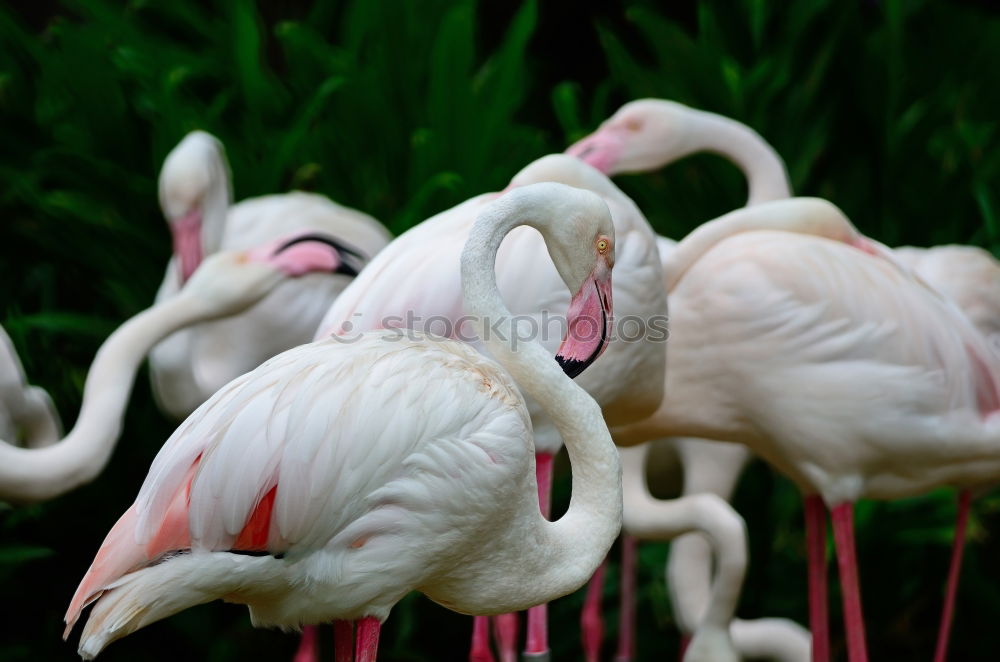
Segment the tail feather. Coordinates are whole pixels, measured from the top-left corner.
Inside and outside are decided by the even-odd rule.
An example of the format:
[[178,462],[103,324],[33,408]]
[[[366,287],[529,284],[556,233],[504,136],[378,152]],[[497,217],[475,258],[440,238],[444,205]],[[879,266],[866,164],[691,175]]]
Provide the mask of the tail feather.
[[182,554],[168,559],[156,565],[130,572],[105,588],[98,598],[84,627],[78,651],[83,659],[92,659],[110,643],[152,623],[190,607],[222,598],[231,599],[236,597],[241,587],[245,588],[248,577],[262,576],[259,570],[275,560],[271,557],[254,557],[225,553],[204,552]]

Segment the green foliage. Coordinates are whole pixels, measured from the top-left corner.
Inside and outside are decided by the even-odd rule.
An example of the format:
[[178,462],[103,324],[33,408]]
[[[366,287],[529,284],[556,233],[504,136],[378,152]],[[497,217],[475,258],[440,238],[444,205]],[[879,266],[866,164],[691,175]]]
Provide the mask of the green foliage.
[[[591,6],[529,1],[505,9],[472,0],[294,2],[289,3],[75,0],[39,16],[0,6],[0,115],[5,132],[0,160],[0,283],[0,314],[33,382],[49,389],[71,427],[89,362],[104,336],[151,301],[169,254],[169,239],[157,206],[155,176],[165,154],[189,129],[205,128],[228,147],[237,198],[298,188],[314,190],[375,215],[396,233],[475,194],[501,188],[522,165],[587,133],[627,99],[656,95],[734,117],[757,129],[785,158],[796,192],[833,199],[867,232],[889,244],[976,243],[1000,252],[998,113],[1000,106],[1000,19],[968,6],[921,1],[772,3],[756,0],[669,5],[637,0]],[[50,504],[0,510],[0,579],[6,587],[0,660],[74,659],[73,647],[60,641],[62,610],[105,533],[133,498],[156,450],[174,426],[156,411],[140,376],[116,456],[100,481]],[[925,658],[933,642],[954,506],[946,493],[894,503],[863,504],[858,508],[859,543],[873,660]],[[750,524],[752,566],[740,611],[741,617],[784,616],[805,622],[804,546],[797,490],[758,464],[743,479],[735,502]],[[296,641],[278,633],[251,629],[242,608],[210,605],[185,612],[112,646],[102,659],[288,659]],[[746,184],[733,167],[712,156],[696,156],[652,174],[620,180],[660,232],[677,238],[699,223],[743,203]],[[1000,496],[989,495],[977,504],[955,632],[954,659],[985,659],[1000,644],[988,621],[1000,605],[995,543],[988,532],[1000,524]],[[470,622],[413,595],[395,609],[383,639],[384,660],[462,660]],[[662,579],[666,547],[650,543],[640,549],[640,660],[672,657],[678,641]],[[583,596],[579,593],[551,605],[554,660],[578,659],[578,615]],[[611,563],[606,598],[609,636],[616,633],[617,564]],[[555,502],[566,504],[568,484],[562,471]]]

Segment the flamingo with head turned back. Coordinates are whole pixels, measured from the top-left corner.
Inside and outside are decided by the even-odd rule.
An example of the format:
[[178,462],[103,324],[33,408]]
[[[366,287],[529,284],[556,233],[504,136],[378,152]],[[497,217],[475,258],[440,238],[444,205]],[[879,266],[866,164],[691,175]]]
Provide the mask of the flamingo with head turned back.
[[[1000,262],[985,250],[977,247],[957,245],[944,245],[930,248],[902,247],[895,249],[894,254],[903,263],[907,265],[934,288],[954,301],[985,336],[995,350],[1000,346]],[[942,662],[946,660],[956,599],[972,491],[962,490],[959,495],[958,510],[953,547],[934,661]]]
[[57,410],[47,392],[42,388],[28,385],[24,371],[13,344],[2,327],[0,327],[0,439],[4,439],[16,444],[20,443],[29,448],[40,448],[56,442],[61,437],[61,425]]
[[176,296],[157,304],[127,321],[102,344],[87,375],[80,413],[73,428],[63,440],[43,448],[20,448],[0,441],[0,499],[18,501],[40,501],[53,498],[93,480],[106,465],[121,430],[125,410],[137,370],[152,346],[170,333],[187,325],[237,313],[254,304],[287,280],[315,272],[332,273],[343,267],[344,262],[333,239],[322,235],[299,233],[248,251],[229,251],[217,254],[208,259]]
[[994,483],[1000,474],[999,360],[987,341],[955,304],[916,278],[883,247],[861,236],[833,205],[814,199],[791,199],[739,210],[702,226],[679,243],[667,269],[666,286],[671,300],[672,360],[665,389],[669,394],[654,417],[616,432],[616,440],[636,442],[665,435],[690,435],[742,442],[789,477],[807,494],[807,533],[811,553],[809,574],[815,659],[829,659],[825,614],[825,560],[822,556],[825,508],[830,506],[843,593],[849,660],[867,660],[853,539],[853,502],[862,497],[886,499],[917,495],[944,484],[965,487]]
[[184,329],[157,345],[150,358],[151,377],[158,405],[173,417],[181,420],[224,384],[281,351],[310,340],[323,312],[371,257],[387,244],[390,236],[378,222],[366,215],[339,205],[321,195],[297,191],[248,199],[231,207],[230,171],[221,142],[205,132],[195,131],[187,135],[166,157],[159,178],[159,199],[174,239],[174,252],[156,299],[162,302],[175,294],[204,257],[220,250],[245,250],[293,232],[321,232],[338,240],[344,262],[339,277],[311,276],[284,283],[268,296],[239,315]]
[[[485,194],[467,201],[410,229],[382,251],[336,300],[321,325],[318,337],[347,330],[357,332],[389,326],[421,327],[432,320],[429,330],[456,338],[467,338],[459,325],[464,316],[458,272],[459,253],[478,213],[498,194]],[[619,319],[631,319],[643,325],[665,322],[666,304],[654,233],[633,202],[602,174],[576,159],[563,155],[548,155],[528,165],[512,179],[509,190],[537,182],[555,181],[596,192],[608,204],[616,230],[618,251],[614,297]],[[600,403],[608,424],[625,424],[654,412],[662,396],[665,349],[665,332],[658,342],[612,342],[593,370],[579,375],[578,382]],[[497,263],[498,285],[509,308],[540,335],[543,344],[554,353],[558,340],[551,311],[562,310],[569,302],[556,269],[548,258],[537,231],[521,227],[510,234],[501,246]],[[528,403],[536,443],[539,500],[543,514],[548,515],[553,456],[563,443],[547,413],[529,396]],[[545,605],[528,610],[525,656],[541,660],[549,655]],[[473,660],[491,659],[485,621],[474,623]],[[646,327],[644,338],[665,330]],[[509,649],[502,651],[505,659],[516,653]]]
[[[753,129],[731,119],[666,100],[646,99],[627,103],[591,135],[570,146],[566,151],[610,175],[655,169],[703,150],[717,153],[734,161],[746,175],[749,185],[747,206],[792,196],[784,163],[777,154]],[[705,612],[710,591],[712,561],[708,541],[698,534],[682,535],[672,542],[667,570],[669,592],[677,621],[686,640]],[[744,447],[696,439],[676,440],[683,451],[680,456],[685,476],[682,495],[712,493],[728,500],[750,455]],[[742,651],[742,643],[760,653],[759,641],[773,641],[776,654],[789,661],[788,651],[801,651],[805,635],[797,624],[760,619],[761,634],[755,633],[756,620],[734,622],[734,644]],[[581,619],[586,660],[596,662],[600,644],[600,599],[587,600]],[[633,622],[623,622],[619,630],[620,641],[616,662],[631,660]],[[622,614],[634,614],[631,592],[622,591]],[[634,583],[635,568],[631,564],[634,554],[623,558],[622,571]],[[658,236],[661,260],[665,260],[675,242]],[[600,575],[591,590],[591,596],[601,596]],[[644,480],[644,475],[630,475],[627,462],[624,480]],[[677,529],[669,519],[664,519],[666,533]],[[626,539],[622,544],[626,550],[636,543]],[[626,520],[624,536],[631,535]],[[674,511],[664,509],[665,518]]]
[[[549,183],[515,189],[483,209],[469,234],[461,259],[463,296],[469,323],[501,365],[481,355],[465,343],[401,330],[372,331],[358,336],[328,338],[289,350],[227,385],[183,423],[158,454],[136,501],[113,528],[73,598],[67,615],[68,631],[86,604],[96,602],[81,636],[80,654],[91,658],[112,641],[185,608],[218,598],[248,604],[254,624],[296,628],[306,622],[356,620],[355,662],[375,660],[379,629],[394,604],[412,589],[462,613],[496,613],[524,608],[569,593],[587,580],[619,532],[621,513],[620,462],[597,403],[568,377],[536,341],[522,339],[522,321],[504,307],[494,267],[502,241],[517,225],[528,224],[542,235],[561,278],[572,293],[568,334],[557,355],[563,369],[583,370],[599,356],[607,343],[612,311],[611,270],[616,258],[615,231],[606,205],[595,194]],[[519,386],[541,403],[564,438],[572,466],[573,488],[569,510],[557,522],[548,522],[539,511],[534,482],[531,420]],[[602,326],[604,333],[576,339],[572,332],[583,318]]]
[[[626,104],[593,135],[572,146],[569,151],[603,167],[610,172],[635,172],[659,167],[696,151],[708,150],[729,158],[739,166],[748,179],[750,195],[747,205],[791,195],[783,162],[774,150],[753,130],[735,121],[673,102],[647,99]],[[893,251],[898,261],[908,264],[937,289],[957,303],[983,333],[995,339],[1000,330],[1000,264],[985,250],[968,246],[940,246],[930,249],[903,247]],[[685,589],[671,592],[678,614],[701,614],[708,585],[702,581],[702,591],[692,590],[700,578],[709,578],[709,559],[704,541],[689,535],[676,543],[671,551],[668,573],[671,584]],[[935,658],[936,662],[944,662],[957,587],[970,495],[963,491],[960,495],[955,537]],[[709,447],[692,439],[686,443],[685,470],[699,484],[731,486],[745,459],[733,454],[730,463],[699,471],[699,466],[712,458]]]

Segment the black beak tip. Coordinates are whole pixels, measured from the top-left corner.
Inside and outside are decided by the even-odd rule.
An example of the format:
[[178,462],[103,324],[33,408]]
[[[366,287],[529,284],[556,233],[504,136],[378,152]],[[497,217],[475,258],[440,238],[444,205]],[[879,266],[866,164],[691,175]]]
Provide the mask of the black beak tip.
[[572,378],[574,378],[581,374],[589,364],[588,362],[574,359],[568,359],[562,356],[556,355],[556,360],[566,375]]
[[341,262],[339,266],[334,270],[334,273],[343,274],[351,277],[355,277],[359,275],[359,271],[350,265],[345,262]]

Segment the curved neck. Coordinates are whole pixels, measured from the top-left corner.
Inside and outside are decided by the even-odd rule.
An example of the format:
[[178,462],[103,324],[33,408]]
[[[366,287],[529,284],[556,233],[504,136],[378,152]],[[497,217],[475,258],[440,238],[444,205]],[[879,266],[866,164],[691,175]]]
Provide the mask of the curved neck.
[[[516,320],[503,303],[496,283],[495,266],[497,251],[505,235],[517,225],[530,225],[547,237],[548,219],[532,214],[545,204],[533,204],[533,196],[523,195],[497,202],[477,219],[462,255],[462,281],[466,312],[471,316],[478,335],[499,363],[510,372],[519,386],[542,406],[562,436],[572,466],[572,495],[567,513],[556,522],[547,522],[536,508],[532,531],[519,531],[507,556],[517,562],[510,564],[507,586],[494,596],[527,606],[542,603],[571,592],[587,581],[604,557],[621,528],[621,464],[597,402],[563,373],[554,359],[537,342],[516,334]],[[510,338],[518,338],[515,351],[509,343]]]
[[194,298],[182,293],[133,317],[116,330],[100,347],[88,373],[80,412],[76,424],[63,440],[47,448],[27,449],[0,442],[0,499],[35,501],[52,498],[90,481],[99,474],[108,460],[121,431],[123,417],[137,371],[144,357],[157,342],[179,328],[212,317],[212,312]]
[[624,484],[624,528],[629,534],[645,539],[670,540],[689,533],[702,533],[709,539],[717,565],[712,594],[700,624],[723,629],[728,628],[736,610],[747,566],[747,548],[745,524],[740,516],[722,498],[710,493],[693,494],[669,500],[656,499],[648,492],[645,476],[645,460],[650,445],[621,449],[626,480]]
[[706,151],[718,154],[733,161],[745,175],[748,185],[748,206],[779,199],[787,198],[792,195],[790,182],[783,161],[774,149],[756,132],[748,126],[726,117],[709,112],[693,110],[684,133],[686,150],[685,155],[701,151]]
[[853,225],[839,209],[830,203],[818,198],[793,198],[736,210],[699,226],[679,242],[664,264],[666,289],[669,293],[692,265],[714,246],[727,238],[743,232],[766,230],[792,232],[822,237],[858,246],[861,236]]

